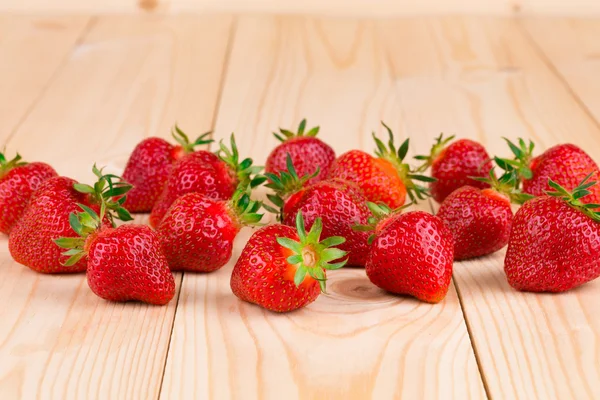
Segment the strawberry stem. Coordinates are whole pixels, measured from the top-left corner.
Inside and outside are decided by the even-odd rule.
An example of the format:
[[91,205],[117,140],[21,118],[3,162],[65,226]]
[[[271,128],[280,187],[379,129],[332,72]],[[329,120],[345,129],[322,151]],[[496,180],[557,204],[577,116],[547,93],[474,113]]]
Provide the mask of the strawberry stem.
[[3,152],[0,155],[0,177],[5,175],[11,170],[16,167],[23,166],[29,163],[22,161],[22,157],[17,153],[13,159],[8,161],[5,156]]
[[424,172],[432,165],[434,161],[439,155],[446,147],[455,137],[455,135],[452,135],[444,139],[443,133],[439,133],[441,134],[435,138],[435,142],[430,151],[430,155],[418,155],[414,157],[416,160],[423,161],[423,164],[416,169],[417,172]]
[[503,138],[507,143],[513,155],[513,159],[507,158],[494,157],[496,164],[502,169],[508,172],[516,171],[518,180],[518,186],[524,180],[532,178],[533,174],[530,168],[530,165],[533,158],[533,152],[535,144],[530,140],[528,145],[522,138],[518,138],[518,146],[507,138]]
[[259,175],[263,168],[263,167],[252,165],[253,161],[251,158],[245,158],[240,162],[239,154],[234,134],[232,132],[230,139],[230,144],[231,148],[226,147],[222,139],[219,143],[219,149],[215,154],[233,170],[238,180],[238,187],[245,187],[249,185],[252,189],[260,185],[266,181],[266,177]]
[[[412,203],[412,202],[399,207],[395,209],[391,209],[389,206],[382,202],[379,203],[367,202],[367,206],[371,212],[372,216],[368,218],[367,224],[361,225],[355,225],[351,228],[356,231],[368,232],[375,232],[379,223],[383,220],[388,218],[396,214],[401,213],[405,209],[415,204]],[[368,239],[369,246],[375,238],[375,233],[373,233]]]
[[313,127],[309,131],[305,132],[306,126],[306,119],[303,119],[299,124],[297,132],[292,132],[292,131],[280,128],[278,132],[273,132],[273,134],[279,141],[284,142],[291,139],[299,137],[316,137],[319,131],[319,126]]
[[499,178],[496,177],[494,168],[491,169],[488,177],[481,177],[471,176],[468,178],[478,181],[483,182],[488,184],[496,191],[507,196],[512,203],[518,204],[522,204],[528,200],[532,199],[534,196],[522,192],[519,188],[520,181],[518,171],[509,165],[506,165],[505,173]]
[[242,225],[249,226],[255,226],[260,225],[260,221],[264,215],[257,212],[263,207],[262,202],[252,200],[249,185],[245,190],[242,188],[238,188],[230,201],[230,207],[235,213],[238,220]]
[[560,198],[589,217],[596,221],[600,221],[600,211],[593,211],[596,209],[600,208],[600,204],[585,204],[580,200],[591,193],[588,189],[597,184],[597,182],[595,181],[588,182],[595,172],[591,172],[586,176],[572,192],[570,192],[559,184],[550,179],[548,181],[549,186],[555,190],[549,191],[545,191],[547,195]]
[[215,141],[209,138],[212,133],[212,131],[205,132],[198,137],[191,143],[188,136],[175,124],[172,129],[171,133],[176,142],[181,146],[185,153],[189,153],[193,152],[195,147],[200,145],[209,144]]

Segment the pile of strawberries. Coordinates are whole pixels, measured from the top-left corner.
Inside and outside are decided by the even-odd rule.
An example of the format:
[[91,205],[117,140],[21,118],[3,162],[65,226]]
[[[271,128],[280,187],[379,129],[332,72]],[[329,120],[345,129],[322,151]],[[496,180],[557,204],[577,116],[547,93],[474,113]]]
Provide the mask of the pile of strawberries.
[[[363,267],[372,283],[390,292],[412,296],[434,304],[444,299],[451,281],[453,261],[489,255],[508,245],[504,265],[508,284],[519,290],[539,292],[563,292],[600,277],[600,191],[598,166],[583,150],[571,144],[557,145],[534,158],[533,143],[507,141],[512,154],[511,158],[490,157],[482,145],[472,140],[437,137],[429,155],[416,156],[414,166],[407,163],[408,139],[397,147],[391,129],[384,124],[389,137],[386,143],[373,135],[376,149],[373,155],[356,149],[336,157],[334,150],[317,137],[319,128],[307,129],[304,119],[296,132],[281,129],[275,136],[282,142],[269,154],[264,172],[248,158],[241,158],[233,134],[229,146],[222,142],[215,153],[195,148],[210,143],[208,132],[192,142],[177,126],[172,130],[176,145],[159,138],[146,138],[134,148],[122,178],[92,167],[97,180],[90,186],[59,175],[47,163],[24,163],[18,155],[10,162],[0,153],[0,232],[9,235],[9,250],[14,260],[40,273],[70,273],[86,271],[89,288],[100,297],[113,301],[135,300],[158,305],[167,304],[175,295],[174,271],[209,273],[226,265],[232,256],[234,239],[243,226],[258,226],[239,256],[231,274],[231,289],[238,298],[277,312],[293,311],[314,301],[326,288],[327,274],[344,266]],[[421,211],[406,211],[406,207],[432,196],[440,205],[437,215]],[[129,223],[117,226],[116,220],[131,221],[131,213],[150,213],[150,226]],[[264,203],[253,199],[253,191],[262,184],[270,191]],[[279,224],[262,224],[262,210],[277,214]],[[523,204],[514,215],[510,204]]]

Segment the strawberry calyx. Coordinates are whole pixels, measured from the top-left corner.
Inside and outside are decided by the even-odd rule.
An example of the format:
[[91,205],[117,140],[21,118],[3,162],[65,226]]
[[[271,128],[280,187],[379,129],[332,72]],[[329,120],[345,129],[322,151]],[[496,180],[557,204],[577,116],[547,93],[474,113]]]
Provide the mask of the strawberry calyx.
[[580,211],[595,221],[600,221],[600,211],[594,211],[600,207],[600,204],[595,204],[591,203],[587,204],[582,202],[581,199],[591,193],[588,189],[599,182],[593,181],[589,182],[592,176],[596,172],[590,172],[579,184],[579,185],[570,192],[559,184],[550,179],[548,181],[549,186],[555,190],[545,192],[547,195],[560,198],[574,208]]
[[273,132],[273,134],[279,141],[284,142],[294,138],[303,137],[316,137],[319,131],[319,126],[314,127],[307,131],[306,132],[306,119],[303,119],[299,124],[297,132],[292,132],[292,131],[280,128],[278,132]]
[[252,165],[253,161],[251,158],[245,158],[241,162],[234,134],[232,132],[230,139],[230,144],[231,148],[226,147],[222,139],[219,143],[219,150],[215,153],[219,158],[222,161],[229,166],[232,171],[236,176],[238,180],[238,187],[244,188],[247,186],[254,188],[266,181],[266,177],[259,175],[263,168],[263,167]]
[[441,134],[435,138],[435,142],[430,151],[430,155],[418,155],[414,157],[416,160],[423,161],[423,164],[415,170],[419,172],[423,172],[427,170],[442,153],[447,146],[455,137],[455,135],[452,135],[444,139],[443,133],[439,133]]
[[508,138],[503,138],[507,143],[514,157],[512,159],[506,158],[494,157],[494,160],[499,167],[507,172],[515,170],[520,184],[524,180],[533,178],[533,173],[530,167],[533,156],[533,152],[535,145],[531,139],[528,144],[521,138],[518,139],[518,145],[512,142]]
[[175,124],[172,129],[171,135],[179,145],[183,154],[185,154],[193,152],[195,147],[201,145],[209,144],[215,141],[209,138],[212,133],[212,131],[205,132],[199,136],[192,142],[190,140],[187,134],[186,134]]
[[239,223],[245,226],[255,226],[260,225],[260,221],[264,215],[257,212],[262,208],[262,202],[253,200],[250,195],[250,189],[248,185],[247,189],[238,188],[229,202],[230,207]]
[[307,275],[318,281],[322,292],[326,294],[326,270],[336,270],[341,268],[348,262],[347,258],[341,261],[333,262],[346,256],[348,253],[335,247],[345,242],[345,238],[338,236],[334,236],[321,240],[320,237],[323,227],[321,218],[317,218],[308,233],[306,233],[304,220],[301,212],[298,212],[296,218],[296,228],[299,239],[298,241],[285,237],[280,237],[276,239],[278,244],[292,251],[294,253],[287,258],[287,262],[292,265],[296,266],[296,271],[294,277],[294,282],[297,288],[303,283]]
[[11,160],[7,160],[4,153],[0,153],[0,177],[5,175],[14,168],[29,164],[27,162],[21,161],[22,157],[17,153],[15,157]]
[[495,191],[507,197],[511,203],[517,204],[521,204],[535,197],[523,192],[519,189],[520,181],[518,171],[510,165],[506,165],[505,173],[498,178],[496,176],[493,167],[490,171],[488,177],[481,177],[471,176],[468,178],[489,184]]
[[368,241],[369,246],[374,241],[377,232],[381,231],[386,226],[386,222],[390,221],[392,217],[400,213],[405,209],[413,205],[413,203],[406,204],[395,209],[391,209],[388,205],[382,202],[377,203],[371,202],[367,202],[366,204],[372,214],[368,219],[366,224],[361,224],[355,225],[351,228],[356,231],[369,232],[373,232],[373,234],[369,236]]
[[382,124],[388,132],[389,138],[387,147],[376,135],[374,131],[372,135],[377,147],[375,153],[378,158],[386,160],[393,165],[406,188],[407,193],[411,201],[423,200],[429,197],[429,188],[418,184],[415,182],[433,182],[437,179],[431,177],[415,173],[419,169],[413,170],[410,165],[404,162],[409,146],[409,139],[406,139],[397,150],[394,143],[394,136],[392,130],[382,120]]

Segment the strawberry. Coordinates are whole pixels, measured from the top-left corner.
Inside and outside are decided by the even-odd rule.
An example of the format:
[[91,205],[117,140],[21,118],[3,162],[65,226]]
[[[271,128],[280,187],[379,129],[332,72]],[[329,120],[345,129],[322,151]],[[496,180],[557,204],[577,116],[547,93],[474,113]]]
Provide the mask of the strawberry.
[[262,178],[252,179],[251,175],[257,172],[258,168],[252,166],[252,160],[247,158],[240,162],[239,155],[233,134],[231,140],[231,151],[221,141],[220,149],[216,154],[206,151],[199,151],[188,154],[183,157],[174,165],[163,190],[152,210],[150,217],[150,224],[153,228],[158,226],[166,213],[175,200],[185,194],[194,192],[202,194],[211,199],[218,200],[230,200],[239,184],[246,185],[250,183],[253,187],[265,180]]
[[562,292],[579,286],[600,276],[600,212],[596,210],[600,204],[585,204],[584,197],[591,195],[596,182],[589,182],[594,173],[589,173],[572,192],[550,179],[549,185],[553,190],[542,196],[526,202],[517,212],[514,217],[504,267],[509,284],[516,289],[524,291],[541,292]]
[[257,213],[262,203],[252,201],[244,191],[238,190],[232,200],[225,201],[213,200],[199,193],[189,193],[176,200],[170,208],[158,227],[157,231],[162,243],[162,247],[172,271],[212,272],[223,267],[231,258],[234,240],[242,226],[258,224],[263,215]]
[[101,223],[105,217],[103,211],[108,208],[103,204],[99,215],[93,210],[81,204],[82,212],[70,214],[71,229],[80,237],[62,237],[55,240],[56,244],[62,248],[68,249],[63,256],[70,256],[64,264],[67,268],[84,260],[87,262],[87,282],[92,291],[101,298],[112,301],[124,302],[134,300],[157,305],[167,304],[175,295],[175,282],[162,249],[159,237],[152,229],[144,225],[127,224],[116,227]]
[[448,143],[454,139],[454,135],[447,138],[440,134],[429,155],[419,155],[414,158],[425,162],[419,167],[418,171],[423,172],[431,166],[431,176],[436,179],[430,183],[430,194],[439,204],[455,190],[466,185],[481,189],[490,188],[489,184],[484,181],[478,181],[472,177],[479,177],[486,178],[492,168],[491,159],[484,147],[478,142],[467,139],[461,139],[449,144]]
[[289,155],[287,159],[287,170],[280,171],[280,175],[266,174],[271,183],[266,186],[275,190],[276,196],[268,195],[273,203],[280,207],[280,219],[285,225],[294,226],[298,212],[302,212],[307,229],[311,228],[318,217],[322,220],[323,226],[321,237],[326,238],[334,236],[342,236],[347,240],[337,248],[349,252],[348,265],[364,267],[369,248],[367,242],[369,234],[351,229],[354,225],[367,223],[371,214],[366,204],[366,199],[358,187],[351,182],[338,179],[328,179],[313,184],[309,184],[312,175],[306,175],[300,178]]
[[42,183],[51,178],[58,175],[53,168],[47,164],[40,162],[28,163],[21,161],[21,157],[18,153],[14,159],[7,161],[3,153],[0,153],[0,233],[9,234],[12,228],[22,216],[33,193],[40,187]]
[[[531,140],[527,146],[523,139],[518,139],[518,146],[505,138],[514,156],[514,159],[507,159],[495,158],[498,165],[503,168],[510,165],[520,172],[523,192],[535,196],[542,196],[547,190],[551,190],[548,181],[552,180],[569,191],[574,190],[583,178],[593,172],[592,179],[596,181],[600,178],[597,165],[591,157],[578,147],[572,144],[562,144],[552,147],[537,157],[532,156],[534,144]],[[591,193],[581,200],[585,203],[600,203],[600,185],[596,185],[590,188]]]
[[447,293],[451,279],[454,253],[452,235],[441,219],[428,213],[420,211],[414,211],[400,214],[396,211],[391,213],[388,207],[368,203],[370,207],[379,220],[375,227],[375,232],[371,239],[372,246],[367,259],[366,272],[369,279],[377,286],[392,293],[409,295],[426,302],[437,303],[441,301]]
[[194,142],[190,142],[188,137],[176,124],[171,132],[178,145],[173,145],[161,138],[151,137],[143,140],[134,148],[123,173],[123,179],[134,186],[128,194],[125,206],[132,213],[144,212],[150,212],[162,192],[165,183],[174,163],[185,155],[194,151],[195,146],[209,143],[213,140],[206,139],[210,132],[205,133],[197,138]]
[[427,194],[427,189],[418,185],[413,181],[431,181],[431,178],[416,174],[411,170],[410,166],[403,161],[408,151],[409,139],[405,140],[397,151],[395,147],[393,134],[390,128],[382,122],[383,126],[387,129],[389,136],[388,148],[372,133],[377,146],[376,158],[365,152],[358,150],[352,150],[342,155],[332,164],[328,177],[347,180],[355,183],[360,188],[367,199],[372,202],[382,202],[392,208],[397,208],[404,205],[407,193],[412,200],[424,199]]
[[253,303],[272,311],[285,312],[296,310],[316,300],[320,292],[326,292],[326,270],[333,270],[341,268],[347,260],[335,262],[345,256],[346,252],[333,247],[344,242],[343,237],[331,237],[320,241],[322,226],[321,220],[317,219],[307,235],[301,212],[296,217],[296,228],[278,224],[266,226],[255,232],[248,241],[234,267],[231,278],[231,287],[234,294],[243,301]]
[[[33,195],[27,208],[21,219],[13,228],[9,237],[9,249],[14,260],[38,272],[47,273],[65,273],[80,272],[86,269],[85,259],[68,266],[62,265],[60,251],[52,241],[59,237],[72,237],[76,235],[70,227],[70,213],[79,210],[78,204],[82,204],[99,213],[103,201],[105,206],[117,213],[117,217],[123,220],[130,220],[131,216],[121,205],[125,197],[117,201],[111,199],[116,196],[123,196],[131,186],[123,182],[111,182],[115,175],[104,175],[94,166],[93,170],[99,181],[93,187],[79,183],[67,177],[54,177],[45,181]],[[110,224],[113,218],[112,214],[105,219],[105,224]]]
[[304,118],[300,124],[296,133],[283,129],[273,135],[282,143],[272,150],[267,159],[266,163],[265,172],[273,174],[277,174],[287,169],[286,158],[289,153],[297,172],[301,176],[310,175],[316,172],[318,173],[308,181],[309,184],[317,182],[326,178],[330,168],[335,159],[335,152],[331,147],[316,137],[319,131],[319,127],[312,128],[305,133],[306,121]]

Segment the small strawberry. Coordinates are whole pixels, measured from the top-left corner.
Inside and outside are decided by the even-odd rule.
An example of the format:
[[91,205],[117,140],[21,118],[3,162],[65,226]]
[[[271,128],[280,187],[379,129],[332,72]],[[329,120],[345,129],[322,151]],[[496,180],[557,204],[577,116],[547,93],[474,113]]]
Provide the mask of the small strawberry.
[[428,193],[426,188],[416,184],[415,181],[431,182],[431,178],[416,174],[411,170],[410,166],[403,161],[408,151],[409,139],[405,140],[397,151],[395,147],[393,134],[390,128],[382,122],[389,135],[388,148],[372,133],[377,146],[376,158],[365,152],[358,150],[352,150],[342,155],[332,164],[328,177],[347,180],[355,183],[360,188],[367,199],[373,202],[382,202],[392,208],[397,208],[404,205],[407,193],[412,201],[425,198]]
[[319,127],[312,128],[307,132],[305,132],[307,120],[303,119],[300,124],[296,133],[282,129],[273,135],[282,143],[272,150],[267,159],[266,163],[265,172],[273,174],[278,174],[282,171],[286,170],[286,158],[289,153],[295,168],[300,176],[309,175],[319,171],[315,176],[308,181],[309,184],[315,183],[326,178],[330,168],[335,159],[335,152],[331,147],[316,137],[319,131]]
[[[523,139],[519,139],[517,145],[506,139],[515,159],[506,159],[496,158],[497,164],[502,168],[509,164],[518,170],[521,176],[523,192],[535,196],[542,196],[547,190],[551,190],[548,181],[552,180],[569,191],[574,189],[588,174],[593,173],[592,180],[596,181],[600,179],[600,174],[598,170],[598,166],[591,157],[578,147],[572,144],[563,144],[552,147],[537,157],[532,156],[534,145],[530,140],[528,146]],[[590,188],[591,194],[581,200],[585,203],[600,203],[600,185],[596,185]]]
[[222,268],[231,258],[234,240],[243,225],[256,225],[262,218],[262,214],[256,213],[261,206],[260,202],[252,201],[244,191],[238,190],[232,199],[227,201],[210,199],[199,193],[189,193],[176,200],[170,208],[158,227],[157,232],[161,240],[163,249],[172,271],[210,272]]
[[233,134],[231,140],[231,150],[226,147],[221,140],[220,149],[216,154],[206,151],[199,151],[188,154],[180,159],[173,167],[162,193],[153,208],[149,219],[151,227],[157,227],[173,202],[178,198],[187,193],[200,193],[211,199],[218,200],[230,200],[239,184],[244,186],[249,184],[253,187],[263,182],[265,178],[251,178],[260,168],[252,166],[252,161],[249,157],[240,162],[238,151]]
[[12,228],[22,216],[32,195],[41,185],[45,181],[58,175],[54,169],[46,163],[38,162],[28,163],[21,161],[21,157],[18,153],[14,159],[7,161],[3,153],[0,153],[0,233],[9,234]]
[[596,182],[589,181],[595,173],[589,173],[572,192],[550,179],[549,185],[553,190],[542,196],[526,202],[517,212],[514,217],[504,267],[509,284],[516,289],[524,291],[541,292],[562,292],[579,286],[600,276],[600,212],[596,210],[600,204],[585,204],[584,197],[591,195]]
[[368,277],[376,286],[393,293],[410,295],[420,300],[431,303],[439,303],[447,293],[451,280],[454,254],[452,234],[444,224],[441,219],[428,213],[420,211],[414,211],[400,214],[396,211],[390,214],[390,209],[384,206],[368,203],[370,207],[379,220],[375,228],[375,233],[371,240],[373,241],[366,265],[366,272]]
[[266,174],[271,183],[266,186],[276,191],[276,196],[268,195],[269,199],[280,208],[280,219],[285,225],[294,226],[298,212],[302,212],[307,229],[311,228],[317,218],[321,218],[323,226],[322,237],[342,236],[347,240],[337,248],[349,252],[348,265],[364,267],[369,248],[367,242],[369,234],[365,232],[356,231],[351,228],[355,225],[367,223],[371,214],[366,204],[366,199],[358,187],[351,182],[338,179],[328,179],[313,184],[309,184],[312,175],[306,175],[300,178],[289,155],[287,161],[287,170],[280,171],[280,175]]
[[[115,175],[104,175],[94,166],[93,170],[98,179],[94,186],[80,184],[70,178],[62,177],[55,177],[45,181],[33,195],[27,208],[21,219],[13,228],[9,237],[9,250],[14,260],[38,272],[49,273],[68,273],[85,271],[86,267],[85,259],[68,266],[62,265],[60,249],[56,247],[53,240],[59,237],[71,237],[75,235],[70,226],[70,214],[80,209],[78,204],[82,204],[99,213],[102,205],[116,212],[118,218],[125,220],[130,220],[131,216],[121,205],[125,200],[124,196],[131,186],[123,182],[113,182]],[[110,213],[104,221],[109,225],[112,221],[113,217]],[[119,201],[114,201],[113,197],[120,197]]]
[[81,205],[83,212],[70,214],[71,229],[80,237],[62,237],[55,240],[56,245],[68,250],[63,255],[69,257],[64,264],[66,269],[86,259],[87,263],[87,277],[88,285],[95,294],[106,300],[122,302],[134,300],[157,305],[167,304],[175,295],[175,282],[162,249],[159,237],[152,229],[144,225],[126,224],[116,228],[102,223],[105,217],[103,211],[108,208],[103,204],[99,215],[88,207]]
[[489,188],[489,184],[472,178],[479,177],[486,178],[492,168],[491,159],[484,147],[480,143],[467,139],[461,139],[449,144],[455,136],[445,138],[440,134],[431,150],[430,154],[425,156],[421,155],[414,157],[425,162],[419,169],[421,173],[431,166],[431,176],[436,179],[430,183],[430,194],[439,204],[455,190],[466,185],[481,189]]
[[143,140],[134,148],[123,173],[123,179],[134,186],[128,194],[125,206],[132,213],[144,212],[150,212],[162,192],[166,181],[174,163],[185,155],[193,152],[196,146],[210,143],[213,141],[206,138],[211,134],[208,132],[198,137],[194,142],[190,142],[188,136],[175,125],[171,134],[179,145],[173,145],[161,138],[151,137]]
[[319,241],[322,228],[321,220],[317,219],[307,235],[301,213],[297,213],[296,228],[277,224],[264,227],[255,232],[247,243],[234,267],[231,278],[231,287],[234,294],[243,301],[253,303],[272,311],[285,312],[296,310],[316,300],[320,292],[325,292],[326,270],[333,270],[341,268],[347,260],[335,262],[345,256],[346,252],[333,247],[344,242],[343,237],[332,237]]

